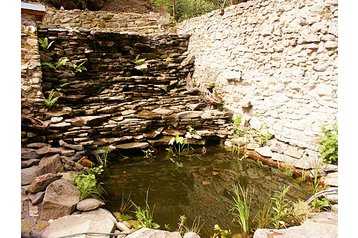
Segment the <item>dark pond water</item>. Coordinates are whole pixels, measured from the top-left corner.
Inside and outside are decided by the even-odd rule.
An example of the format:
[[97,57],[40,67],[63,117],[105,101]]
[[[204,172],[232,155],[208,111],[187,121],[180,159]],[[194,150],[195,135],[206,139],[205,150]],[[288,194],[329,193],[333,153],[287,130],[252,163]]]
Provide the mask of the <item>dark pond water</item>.
[[311,188],[310,184],[302,182],[300,178],[293,178],[286,175],[281,170],[262,165],[250,159],[240,160],[230,152],[218,146],[208,147],[206,154],[202,154],[200,148],[193,150],[189,154],[180,156],[180,161],[184,167],[180,167],[172,161],[166,158],[166,152],[162,151],[155,154],[155,159],[145,159],[142,155],[132,156],[126,160],[111,163],[106,177],[103,182],[107,193],[107,208],[113,212],[118,211],[123,195],[131,194],[131,199],[137,204],[144,207],[146,194],[149,189],[149,204],[152,208],[155,203],[154,216],[154,221],[164,229],[165,225],[169,226],[171,231],[175,230],[178,224],[179,215],[184,215],[188,218],[187,225],[189,226],[196,217],[201,217],[201,221],[205,221],[200,233],[201,237],[210,237],[213,233],[213,228],[216,223],[225,229],[229,229],[234,233],[240,232],[240,227],[237,221],[234,221],[234,215],[229,211],[233,204],[230,194],[235,183],[239,183],[243,186],[247,186],[253,190],[253,194],[251,209],[251,214],[256,214],[260,207],[268,200],[274,191],[281,190],[284,185],[292,185],[287,198],[294,201],[310,198]]

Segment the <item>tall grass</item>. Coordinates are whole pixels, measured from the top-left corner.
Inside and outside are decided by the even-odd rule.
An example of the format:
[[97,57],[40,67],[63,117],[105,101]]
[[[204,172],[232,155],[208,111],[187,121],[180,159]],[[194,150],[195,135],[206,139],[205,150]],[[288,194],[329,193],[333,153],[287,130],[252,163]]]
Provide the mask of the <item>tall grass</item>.
[[249,190],[248,188],[244,188],[239,184],[235,185],[233,189],[234,195],[232,195],[232,197],[234,201],[234,207],[230,210],[232,211],[237,215],[237,219],[242,229],[244,234],[248,234],[250,230],[249,224],[251,200],[252,198],[249,194]]
[[155,206],[153,206],[153,208],[150,207],[148,202],[149,190],[147,190],[145,202],[145,207],[144,209],[139,206],[132,201],[131,201],[133,205],[135,208],[135,213],[136,217],[139,222],[139,228],[151,228],[156,229],[160,228],[160,225],[154,222],[154,217],[153,219],[154,214],[154,210]]

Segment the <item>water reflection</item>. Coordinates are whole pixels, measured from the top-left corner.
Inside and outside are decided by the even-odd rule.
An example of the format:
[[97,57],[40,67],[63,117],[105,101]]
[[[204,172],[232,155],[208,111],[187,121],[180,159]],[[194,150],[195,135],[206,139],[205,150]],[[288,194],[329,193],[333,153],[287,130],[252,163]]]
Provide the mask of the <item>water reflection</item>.
[[233,158],[232,154],[219,147],[208,147],[206,155],[202,155],[200,149],[192,151],[190,155],[183,156],[179,159],[183,164],[183,168],[178,168],[171,160],[165,160],[165,151],[159,152],[154,160],[142,159],[136,156],[124,162],[112,163],[109,169],[108,174],[104,181],[108,194],[106,198],[108,207],[112,211],[118,211],[123,194],[131,194],[131,199],[137,204],[144,207],[144,201],[149,188],[149,203],[152,207],[155,203],[154,218],[156,223],[160,224],[162,229],[167,223],[172,231],[177,227],[179,216],[184,214],[188,219],[187,225],[191,223],[198,215],[206,221],[200,233],[202,237],[208,237],[213,234],[213,228],[216,223],[225,229],[230,229],[234,233],[240,232],[240,228],[237,222],[233,221],[234,217],[229,211],[233,204],[230,194],[233,184],[240,183],[243,187],[247,186],[254,190],[251,210],[251,214],[256,214],[261,204],[269,199],[273,192],[279,190],[285,185],[291,185],[291,189],[287,197],[292,200],[307,199],[310,195],[310,185],[300,183],[296,180],[283,174],[281,170],[260,165],[251,160],[240,160]]

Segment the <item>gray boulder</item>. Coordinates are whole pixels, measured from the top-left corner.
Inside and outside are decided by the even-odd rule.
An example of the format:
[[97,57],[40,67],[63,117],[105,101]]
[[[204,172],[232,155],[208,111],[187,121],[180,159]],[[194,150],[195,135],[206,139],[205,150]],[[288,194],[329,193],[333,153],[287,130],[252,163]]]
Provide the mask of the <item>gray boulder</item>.
[[71,214],[75,209],[76,205],[79,201],[80,197],[80,192],[76,186],[70,181],[65,179],[60,179],[53,182],[46,188],[41,214],[41,219],[47,220],[51,219],[55,219],[63,216]]
[[100,207],[105,205],[105,203],[97,199],[92,198],[88,198],[81,201],[77,204],[77,210],[80,211],[91,211],[96,209]]
[[[56,238],[75,234],[80,233],[90,232],[103,233],[112,233],[115,229],[115,224],[112,217],[111,213],[107,211],[101,211],[97,212],[85,212],[80,214],[72,215],[65,216],[55,220],[46,228],[43,234],[43,238]],[[100,236],[95,237],[102,238],[109,238],[105,235]]]
[[43,190],[50,184],[54,181],[61,178],[63,176],[51,173],[46,173],[48,174],[45,174],[35,178],[27,188],[27,192],[30,193],[36,193]]
[[55,174],[63,171],[63,165],[61,161],[60,155],[57,154],[52,156],[42,158],[39,164],[37,169],[36,174],[38,176],[49,173],[53,173]]
[[127,236],[127,238],[167,238],[181,238],[181,236],[179,232],[172,232],[160,230],[156,230],[147,228],[141,228],[141,229]]

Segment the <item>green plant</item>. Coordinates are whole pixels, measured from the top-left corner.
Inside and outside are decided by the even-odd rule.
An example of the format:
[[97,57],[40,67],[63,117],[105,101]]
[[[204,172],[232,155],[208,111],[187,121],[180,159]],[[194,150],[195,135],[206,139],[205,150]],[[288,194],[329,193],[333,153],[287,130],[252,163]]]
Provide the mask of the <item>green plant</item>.
[[184,141],[184,137],[183,137],[178,134],[177,134],[173,137],[172,137],[168,144],[171,146],[172,151],[180,157],[181,154],[184,150],[185,145]]
[[333,130],[326,128],[326,126],[322,126],[321,130],[322,128],[323,135],[318,138],[319,140],[320,148],[319,146],[319,151],[323,160],[324,163],[329,164],[338,164],[338,126],[336,123],[333,127]]
[[168,56],[165,60],[165,61],[170,62],[174,62],[174,59]]
[[155,206],[151,209],[148,202],[148,199],[149,189],[146,194],[145,204],[145,208],[143,209],[132,201],[132,203],[134,206],[136,210],[135,209],[136,218],[137,218],[139,222],[139,227],[137,228],[151,228],[156,229],[160,228],[160,225],[159,225],[153,221],[153,211]]
[[180,215],[178,220],[179,220],[178,226],[176,230],[178,232],[181,234],[184,234],[187,230],[186,225],[185,227],[185,223],[187,219],[188,218],[184,215]]
[[212,237],[210,238],[231,238],[232,236],[231,232],[230,230],[226,230],[222,229],[219,225],[215,224],[214,227],[214,233]]
[[274,204],[272,208],[274,211],[272,219],[273,224],[276,229],[284,227],[286,227],[286,223],[285,220],[289,214],[290,201],[286,198],[286,196],[291,186],[287,186],[282,189],[282,191],[277,191],[271,199],[273,200]]
[[148,159],[153,157],[153,153],[154,151],[150,149],[146,149],[148,150],[142,150],[142,151],[144,154],[144,158]]
[[102,183],[98,183],[97,180],[96,176],[100,175],[103,171],[102,167],[100,166],[98,167],[91,168],[86,172],[82,172],[77,174],[73,174],[69,177],[74,183],[76,186],[80,191],[80,200],[82,200],[88,197],[91,197],[99,199],[103,199],[102,196],[103,193],[106,193],[103,187],[102,188]]
[[67,57],[62,57],[59,59],[58,60],[55,65],[51,63],[47,62],[42,63],[43,66],[48,68],[51,69],[56,70],[64,68],[69,60]]
[[137,65],[144,63],[146,59],[144,58],[145,59],[140,59],[140,57],[139,59],[140,55],[137,55],[133,62]]
[[259,142],[260,146],[262,146],[266,145],[267,141],[273,138],[273,135],[269,132],[268,131],[264,133],[265,132],[260,131],[259,134]]
[[104,167],[102,168],[107,168],[107,163],[108,159],[109,151],[108,149],[104,149],[102,154],[98,155],[100,154],[95,154],[96,159],[100,166]]
[[328,210],[331,206],[331,205],[328,199],[326,198],[315,198],[311,203],[311,205],[313,209],[313,210],[317,211],[326,210],[326,209]]
[[285,167],[284,170],[284,174],[289,177],[292,177],[293,176],[293,172],[291,168],[287,167]]
[[55,96],[57,92],[58,91],[56,91],[52,89],[49,93],[47,98],[44,97],[44,103],[47,108],[50,108],[55,105],[55,104],[60,97],[61,96]]
[[196,216],[190,228],[186,230],[188,231],[186,232],[191,232],[200,233],[200,232],[202,228],[205,223],[205,221],[201,220],[201,218],[199,215],[197,218]]
[[233,134],[235,138],[240,137],[243,133],[242,129],[239,127],[241,127],[242,117],[243,116],[239,115],[235,117],[233,124]]
[[310,206],[305,202],[301,200],[300,200],[297,202],[293,203],[291,214],[295,221],[299,222],[300,223],[308,219],[308,218],[310,211]]
[[54,41],[49,42],[47,37],[43,38],[45,39],[40,39],[39,37],[38,41],[40,46],[45,50],[49,50],[49,49],[54,42]]
[[82,73],[83,71],[87,71],[87,68],[84,66],[82,65],[87,62],[85,61],[87,60],[84,61],[78,65],[74,64],[72,65],[73,69],[73,71],[71,71],[75,74],[78,73]]
[[122,217],[123,213],[127,212],[133,205],[131,201],[131,197],[130,199],[131,194],[130,194],[127,196],[124,195],[124,193],[122,193],[121,202],[120,204],[119,211],[121,214]]
[[265,228],[269,227],[271,220],[272,210],[272,201],[271,199],[267,199],[266,202],[261,205],[260,206],[259,210],[255,216],[255,218],[254,219],[257,225],[257,228]]
[[251,201],[252,197],[249,195],[249,191],[248,188],[244,188],[239,184],[235,185],[233,189],[234,195],[232,195],[232,199],[234,200],[234,207],[230,210],[236,213],[237,219],[242,229],[244,234],[248,234],[250,230],[249,224],[250,212]]

